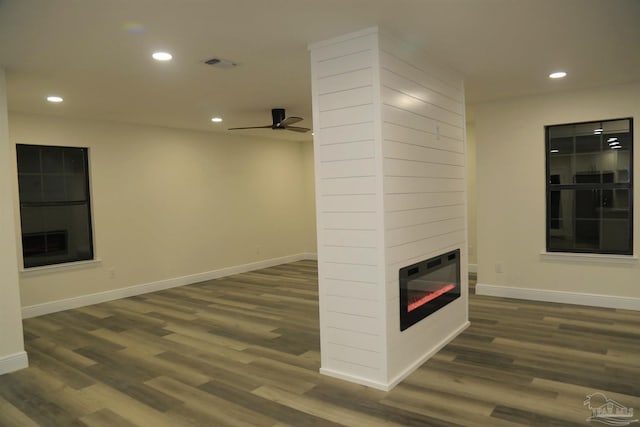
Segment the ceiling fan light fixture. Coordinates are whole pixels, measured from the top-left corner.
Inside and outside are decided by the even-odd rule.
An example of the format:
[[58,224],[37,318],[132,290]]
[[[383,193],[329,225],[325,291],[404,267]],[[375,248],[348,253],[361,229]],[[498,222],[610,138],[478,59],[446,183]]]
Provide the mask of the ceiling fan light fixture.
[[228,69],[233,68],[237,66],[237,63],[236,63],[232,61],[220,58],[212,58],[204,61],[205,64],[219,68],[223,68]]

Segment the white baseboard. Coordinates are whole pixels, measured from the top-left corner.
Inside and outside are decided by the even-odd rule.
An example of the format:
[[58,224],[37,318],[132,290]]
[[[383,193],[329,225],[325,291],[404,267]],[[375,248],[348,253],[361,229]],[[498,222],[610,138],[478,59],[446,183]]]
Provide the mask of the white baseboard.
[[30,318],[56,312],[100,303],[133,296],[201,282],[260,269],[307,259],[317,258],[316,254],[310,253],[303,253],[281,257],[263,260],[242,265],[234,266],[206,272],[148,283],[65,299],[22,307],[22,318]]
[[476,264],[468,264],[468,272],[471,273],[477,273],[478,265]]
[[470,321],[466,322],[445,338],[421,357],[404,370],[392,380],[387,383],[379,382],[342,372],[324,368],[320,368],[321,374],[359,384],[384,391],[389,391],[412,373],[466,329],[470,326]]
[[384,391],[388,391],[393,388],[384,383],[353,375],[331,369],[324,368],[320,368],[319,372],[324,375],[361,385]]
[[2,357],[0,357],[0,375],[1,375],[23,369],[28,367],[28,357],[25,351],[20,352],[16,353]]
[[600,307],[623,309],[640,311],[640,298],[605,295],[573,292],[548,290],[528,288],[520,288],[477,283],[476,288],[476,295],[482,295],[500,297],[529,300]]

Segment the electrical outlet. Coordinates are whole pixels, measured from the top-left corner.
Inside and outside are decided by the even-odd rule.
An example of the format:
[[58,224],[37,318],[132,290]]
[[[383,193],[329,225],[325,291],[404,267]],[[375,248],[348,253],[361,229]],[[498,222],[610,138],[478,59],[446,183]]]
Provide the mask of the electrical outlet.
[[498,273],[504,273],[504,262],[502,261],[498,261],[500,262],[496,262],[495,267],[495,272]]

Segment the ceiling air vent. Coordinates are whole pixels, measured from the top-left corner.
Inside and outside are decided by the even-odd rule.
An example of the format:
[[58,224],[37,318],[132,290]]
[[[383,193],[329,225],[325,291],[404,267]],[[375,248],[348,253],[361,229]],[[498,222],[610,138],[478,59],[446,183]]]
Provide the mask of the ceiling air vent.
[[208,60],[204,61],[205,64],[220,68],[234,68],[237,64],[231,61],[225,59],[217,58],[213,58]]

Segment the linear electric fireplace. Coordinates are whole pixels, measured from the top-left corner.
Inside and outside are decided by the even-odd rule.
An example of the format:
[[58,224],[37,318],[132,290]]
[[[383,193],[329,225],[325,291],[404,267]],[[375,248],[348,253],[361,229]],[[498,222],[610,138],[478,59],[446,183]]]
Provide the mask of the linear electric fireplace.
[[448,304],[460,296],[460,249],[452,251],[400,269],[399,274],[400,298],[400,331],[404,330]]

